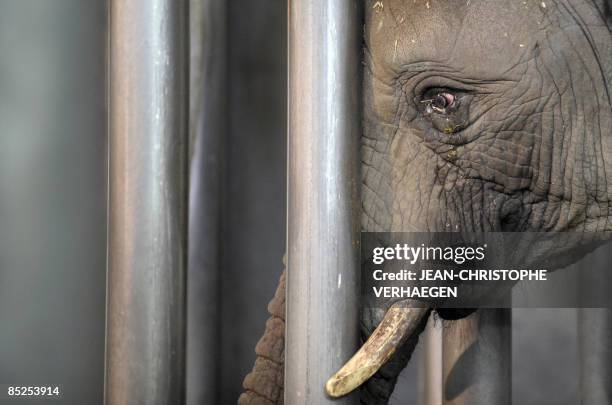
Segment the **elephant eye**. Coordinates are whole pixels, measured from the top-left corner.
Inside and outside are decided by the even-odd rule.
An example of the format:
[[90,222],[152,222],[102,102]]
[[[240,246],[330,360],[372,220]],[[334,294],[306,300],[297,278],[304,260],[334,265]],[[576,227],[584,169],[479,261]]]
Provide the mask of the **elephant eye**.
[[468,117],[468,94],[456,90],[441,88],[430,88],[423,92],[418,104],[418,108],[421,114],[430,121],[437,130],[448,135],[461,131],[466,126]]
[[424,100],[422,102],[427,104],[425,109],[430,113],[434,112],[442,113],[446,113],[446,109],[447,107],[451,108],[455,102],[455,98],[454,94],[446,92],[440,92],[430,99]]

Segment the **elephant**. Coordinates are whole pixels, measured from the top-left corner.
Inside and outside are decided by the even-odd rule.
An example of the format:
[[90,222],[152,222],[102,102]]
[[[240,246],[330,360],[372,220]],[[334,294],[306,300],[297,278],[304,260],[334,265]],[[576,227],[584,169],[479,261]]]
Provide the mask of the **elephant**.
[[[365,0],[363,50],[363,130],[361,141],[362,210],[361,229],[367,232],[453,231],[496,232],[572,232],[585,233],[612,232],[612,3],[608,0]],[[368,339],[356,357],[328,382],[327,392],[338,397],[361,385],[360,398],[362,404],[387,404],[400,371],[405,367],[431,312],[449,320],[465,316],[465,311],[437,310],[434,306],[400,311],[392,304],[387,311],[364,311],[361,322],[365,338],[382,322],[397,328],[391,357],[374,375],[356,376],[351,373],[377,351],[373,339]],[[268,308],[271,315],[264,334],[256,347],[257,359],[251,373],[245,378],[239,404],[283,404],[283,373],[285,308],[285,274]],[[572,258],[566,246],[548,246],[546,255]]]

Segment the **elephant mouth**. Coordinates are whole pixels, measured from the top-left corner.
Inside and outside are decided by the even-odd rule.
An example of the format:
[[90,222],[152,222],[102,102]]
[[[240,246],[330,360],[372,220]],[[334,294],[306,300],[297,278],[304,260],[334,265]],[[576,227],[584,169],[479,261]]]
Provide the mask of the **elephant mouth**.
[[325,388],[328,395],[335,398],[341,397],[348,394],[360,386],[378,371],[395,352],[418,328],[422,320],[429,312],[429,308],[408,308],[405,303],[396,303],[388,309],[384,317],[378,326],[361,348],[357,352],[342,368],[327,381]]

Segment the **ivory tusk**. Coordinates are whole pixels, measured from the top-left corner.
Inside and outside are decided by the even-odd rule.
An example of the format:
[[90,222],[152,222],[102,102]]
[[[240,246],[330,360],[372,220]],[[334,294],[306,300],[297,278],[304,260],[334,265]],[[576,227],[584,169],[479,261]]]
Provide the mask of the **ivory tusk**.
[[428,312],[428,308],[408,308],[395,305],[389,308],[381,322],[366,342],[352,358],[333,376],[327,382],[325,388],[328,395],[335,398],[343,396],[357,388],[378,371],[419,325],[422,319]]

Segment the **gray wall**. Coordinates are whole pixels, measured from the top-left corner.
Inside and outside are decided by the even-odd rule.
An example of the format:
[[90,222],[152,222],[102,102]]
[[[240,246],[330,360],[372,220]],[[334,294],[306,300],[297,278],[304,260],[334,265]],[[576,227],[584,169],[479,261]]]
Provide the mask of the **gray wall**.
[[0,364],[0,383],[33,384],[62,384],[65,392],[62,404],[100,404],[102,400],[103,366],[106,214],[106,111],[104,95],[105,83],[105,7],[103,2],[90,0],[1,0],[0,5]]

